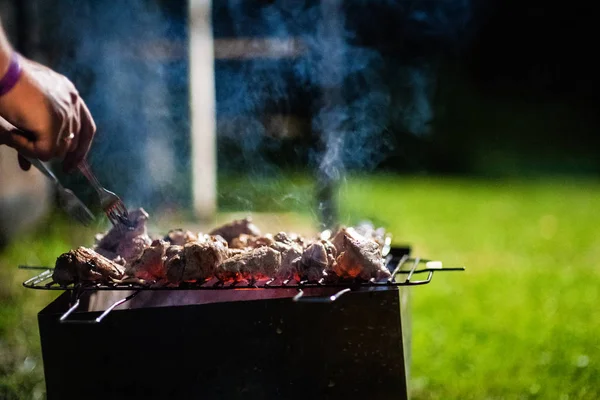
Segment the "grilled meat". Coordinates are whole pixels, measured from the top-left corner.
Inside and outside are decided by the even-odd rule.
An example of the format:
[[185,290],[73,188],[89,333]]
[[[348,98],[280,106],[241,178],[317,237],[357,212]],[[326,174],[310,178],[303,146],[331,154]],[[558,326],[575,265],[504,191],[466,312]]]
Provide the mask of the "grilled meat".
[[117,255],[122,257],[127,263],[131,263],[141,256],[144,249],[149,246],[152,242],[147,233],[146,222],[148,218],[147,212],[142,207],[129,212],[129,218],[132,223],[132,227],[130,227],[120,224],[111,228],[106,234],[97,236],[97,242],[94,249],[108,256],[115,254],[114,259]]
[[146,230],[147,213],[142,208],[129,212],[134,227],[116,226],[98,238],[94,250],[81,248],[62,255],[57,261],[55,280],[60,283],[103,280],[124,281],[130,279],[146,281],[166,281],[173,285],[183,282],[204,282],[214,277],[227,282],[244,280],[253,281],[268,278],[284,281],[289,280],[316,282],[324,278],[326,282],[333,282],[341,278],[382,279],[389,277],[390,273],[385,267],[381,253],[381,244],[385,238],[383,230],[374,230],[372,226],[363,224],[356,228],[341,228],[329,242],[322,234],[321,240],[306,241],[298,235],[283,232],[262,235],[249,218],[237,220],[213,230],[208,234],[198,234],[180,229],[171,230],[160,240],[151,241]]
[[274,245],[275,241],[272,235],[268,234],[261,236],[255,236],[246,234],[242,234],[237,237],[233,239],[231,247],[241,249],[256,248],[264,246],[269,246]]
[[173,245],[177,245],[182,246],[189,242],[198,241],[198,236],[192,232],[188,230],[185,231],[181,229],[173,229],[175,230],[170,230],[167,234],[163,239],[163,240],[168,242]]
[[229,254],[228,248],[219,241],[209,241],[205,242],[195,242],[189,243],[184,246],[183,254],[185,263],[182,279],[184,281],[192,281],[190,280],[203,281],[212,278],[216,269],[222,262],[228,258]]
[[300,261],[297,265],[299,275],[301,279],[305,279],[311,282],[317,281],[324,277],[324,271],[330,267],[331,267],[334,261],[333,255],[335,250],[329,242],[325,241],[317,241],[307,247],[302,254]]
[[300,248],[304,248],[307,245],[305,239],[299,235],[294,233],[279,232],[273,237],[275,241],[282,243],[289,244],[293,244],[299,246]]
[[260,236],[260,231],[252,222],[250,217],[243,219],[234,221],[217,228],[208,233],[211,235],[218,235],[222,237],[227,241],[231,247],[233,239],[243,234],[255,236]]
[[85,282],[96,281],[107,281],[113,279],[121,279],[123,276],[123,267],[115,263],[94,251],[84,247],[80,247],[63,254],[57,258],[53,275],[53,280],[62,285],[83,281]]
[[232,281],[239,281],[243,279],[253,281],[276,276],[281,264],[281,254],[277,251],[269,247],[261,247],[248,252],[242,253],[228,259],[218,266],[214,274],[219,280],[227,282]]
[[144,249],[142,255],[129,266],[125,270],[125,274],[128,276],[146,280],[158,280],[166,277],[165,261],[167,248],[169,248],[169,243],[161,240],[156,240],[152,242],[151,246]]
[[183,246],[174,245],[167,248],[165,252],[165,260],[164,262],[167,280],[171,283],[177,284],[182,281],[185,267],[184,257],[183,250],[184,250]]
[[278,279],[285,280],[293,279],[299,281],[300,279],[298,268],[302,255],[302,248],[298,245],[294,243],[290,244],[285,244],[280,242],[276,242],[277,245],[274,248],[281,253],[281,266],[276,276]]
[[355,226],[355,231],[359,234],[365,238],[374,240],[382,249],[391,242],[391,236],[387,235],[385,229],[381,227],[376,229],[370,222],[363,222]]
[[375,241],[364,238],[351,228],[343,228],[338,231],[333,240],[333,242],[339,254],[331,268],[336,275],[341,278],[360,278],[366,280],[373,278],[376,280],[381,280],[389,277],[390,273],[385,266],[381,253],[381,249]]

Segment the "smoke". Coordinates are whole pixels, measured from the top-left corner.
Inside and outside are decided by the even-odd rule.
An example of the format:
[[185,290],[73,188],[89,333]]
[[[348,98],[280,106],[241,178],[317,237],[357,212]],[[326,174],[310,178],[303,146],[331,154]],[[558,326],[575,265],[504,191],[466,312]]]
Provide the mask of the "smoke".
[[[331,182],[343,180],[349,170],[372,171],[394,151],[394,130],[403,129],[416,135],[428,135],[435,113],[431,103],[436,81],[435,61],[438,54],[452,51],[463,35],[470,16],[470,0],[443,0],[432,2],[397,0],[260,1],[224,0],[213,2],[216,63],[217,128],[219,135],[219,168],[254,177],[278,174],[291,157],[314,169],[321,180]],[[59,26],[58,36],[67,41],[72,51],[58,62],[57,69],[72,78],[82,91],[100,129],[90,156],[100,178],[132,204],[189,203],[189,146],[188,73],[186,42],[186,1],[158,2],[154,0],[103,1],[83,0],[56,0],[45,3],[46,11],[61,21],[72,21]],[[274,126],[279,126],[281,136],[294,130],[289,123],[273,123],[282,115],[298,115],[310,140],[293,142],[293,149],[286,148],[286,139],[272,136]],[[244,56],[253,45],[256,55]]]
[[123,1],[57,0],[43,3],[40,14],[54,16],[46,20],[53,28],[47,27],[54,37],[48,38],[52,53],[60,55],[53,66],[74,81],[92,112],[99,128],[89,158],[99,178],[109,189],[119,193],[128,204],[149,207],[159,203],[185,203],[189,195],[186,179],[188,165],[188,151],[187,54],[185,48],[185,1],[171,2],[171,7],[178,4],[181,8],[179,15],[170,15],[154,1],[134,0]]
[[[217,88],[219,107],[222,116],[243,115],[235,129],[228,130],[240,141],[241,160],[253,160],[250,168],[255,172],[268,170],[268,163],[261,152],[268,138],[262,116],[266,112],[272,112],[273,104],[283,112],[294,105],[294,91],[299,90],[308,93],[310,128],[319,145],[309,150],[309,163],[328,179],[341,180],[348,170],[371,171],[394,151],[391,129],[403,129],[416,135],[427,135],[435,115],[432,103],[436,81],[435,62],[440,53],[446,53],[457,48],[470,17],[470,3],[466,0],[450,0],[435,2],[397,1],[297,1],[263,2],[261,6],[241,0],[217,3],[216,17],[229,17],[230,23],[216,29],[216,35],[241,37],[256,36],[299,40],[303,53],[292,60],[276,62],[262,58],[251,61],[245,60],[243,66],[233,63],[219,65]],[[393,121],[401,121],[402,126],[390,126]]]

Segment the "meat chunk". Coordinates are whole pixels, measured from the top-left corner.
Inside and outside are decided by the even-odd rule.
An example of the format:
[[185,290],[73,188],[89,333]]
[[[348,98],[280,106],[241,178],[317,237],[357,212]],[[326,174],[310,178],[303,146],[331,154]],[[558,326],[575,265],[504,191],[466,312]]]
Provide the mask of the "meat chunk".
[[231,247],[241,249],[256,248],[264,246],[269,246],[274,245],[275,241],[272,235],[268,234],[261,236],[257,236],[245,234],[242,234],[232,240]]
[[142,208],[140,208],[129,212],[129,217],[132,224],[130,227],[120,224],[111,228],[106,234],[98,236],[95,250],[104,254],[109,255],[121,256],[127,263],[131,263],[141,256],[144,249],[149,246],[152,242],[147,233],[146,222],[148,218],[148,213]]
[[216,277],[222,281],[239,281],[243,279],[253,281],[265,278],[271,278],[276,276],[281,264],[281,254],[277,251],[269,247],[261,247],[252,250],[251,252],[246,252],[227,259],[222,264],[218,266],[215,272]]
[[152,241],[148,235],[144,235],[130,238],[130,239],[119,244],[116,251],[117,255],[123,258],[128,264],[133,262],[139,258],[142,254],[145,248],[151,245]]
[[183,280],[183,275],[185,268],[185,264],[183,252],[184,249],[183,246],[174,245],[167,248],[165,252],[165,259],[164,263],[166,275],[167,280],[171,283],[178,284]]
[[298,269],[298,265],[300,262],[302,255],[302,249],[297,243],[285,244],[277,241],[277,247],[272,247],[281,253],[281,265],[276,277],[282,280],[287,280],[294,279],[298,281],[300,280]]
[[255,236],[260,236],[260,231],[252,222],[251,218],[247,217],[247,218],[239,220],[235,220],[229,223],[215,229],[208,233],[211,235],[218,235],[224,238],[228,243],[231,247],[233,239],[243,234]]
[[389,277],[390,273],[384,265],[384,261],[381,253],[381,249],[375,241],[364,238],[351,228],[342,228],[334,237],[333,242],[339,254],[332,268],[336,275],[342,278],[360,278],[366,280],[373,278],[376,280],[381,280]]
[[304,238],[301,236],[297,234],[293,233],[280,232],[273,236],[275,241],[282,243],[288,244],[292,244],[300,246],[300,248],[304,248],[306,246],[306,242]]
[[189,242],[198,241],[198,236],[194,233],[188,230],[185,231],[181,229],[175,229],[169,231],[163,240],[168,242],[173,245],[178,245],[182,246]]
[[338,254],[344,251],[345,247],[345,238],[348,237],[352,238],[358,241],[363,241],[367,239],[358,233],[354,228],[350,227],[341,227],[334,236],[331,240],[338,253]]
[[384,228],[375,228],[373,224],[369,222],[362,222],[354,227],[355,231],[359,234],[365,238],[374,240],[378,244],[382,250],[387,247],[391,246],[391,235],[387,234]]
[[214,277],[215,270],[223,261],[227,259],[229,255],[228,248],[218,241],[208,241],[206,242],[195,242],[189,243],[184,246],[183,254],[185,265],[182,277],[182,281],[192,281],[190,280],[203,281]]
[[128,276],[146,280],[158,280],[166,277],[165,261],[166,257],[166,251],[169,246],[168,242],[160,240],[156,240],[152,242],[151,246],[144,249],[142,255],[129,266],[125,270],[126,275]]
[[84,247],[80,247],[60,255],[57,259],[53,273],[53,280],[62,285],[67,285],[71,283],[82,282],[105,281],[121,279],[123,276],[123,267],[115,263],[92,250]]
[[301,259],[298,265],[298,273],[301,279],[305,279],[311,282],[317,281],[324,277],[324,271],[330,267],[331,267],[334,261],[332,250],[334,251],[333,246],[326,241],[317,241],[307,247],[302,254]]

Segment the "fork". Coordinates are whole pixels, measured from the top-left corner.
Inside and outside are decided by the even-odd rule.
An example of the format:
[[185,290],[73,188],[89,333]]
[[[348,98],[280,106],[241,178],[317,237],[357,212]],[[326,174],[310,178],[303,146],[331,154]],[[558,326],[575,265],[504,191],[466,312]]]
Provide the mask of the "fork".
[[94,216],[91,212],[77,196],[70,190],[64,187],[53,173],[43,162],[38,159],[26,157],[28,161],[50,179],[55,185],[57,192],[59,204],[68,215],[82,223],[84,225],[88,225],[95,220]]
[[100,183],[91,170],[86,160],[85,159],[79,163],[78,168],[91,184],[98,194],[101,206],[111,223],[115,226],[117,226],[121,223],[126,226],[130,226],[132,225],[129,219],[127,208],[119,197],[114,193],[104,188]]

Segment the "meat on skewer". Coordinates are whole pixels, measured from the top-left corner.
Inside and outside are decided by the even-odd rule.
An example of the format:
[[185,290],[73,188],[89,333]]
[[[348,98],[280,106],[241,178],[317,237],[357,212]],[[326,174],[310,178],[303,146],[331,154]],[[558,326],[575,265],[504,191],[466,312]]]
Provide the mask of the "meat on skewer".
[[130,277],[134,277],[148,281],[166,278],[166,271],[165,266],[166,252],[169,247],[168,241],[156,240],[152,242],[151,246],[144,249],[142,255],[125,269],[125,274]]
[[281,253],[269,247],[264,246],[232,257],[226,260],[216,268],[215,275],[219,280],[226,282],[234,281],[235,282],[245,279],[250,281],[254,281],[265,278],[271,278],[276,276],[281,264]]
[[300,262],[302,255],[302,248],[298,245],[294,244],[290,245],[277,242],[277,247],[273,247],[281,253],[281,266],[276,276],[279,279],[283,281],[293,279],[300,282],[300,277],[298,269],[298,265]]
[[203,281],[213,277],[216,269],[229,255],[229,249],[219,241],[209,241],[205,242],[195,242],[189,243],[184,246],[183,254],[185,265],[182,277],[182,281]]
[[166,274],[167,281],[171,283],[176,284],[180,283],[183,279],[183,275],[185,268],[185,264],[183,252],[184,249],[183,246],[173,245],[166,249],[165,256],[165,262],[164,262]]
[[97,235],[97,242],[94,249],[109,259],[115,259],[120,255],[127,263],[131,263],[140,257],[144,249],[149,246],[152,242],[147,233],[146,222],[149,216],[147,212],[142,208],[129,211],[129,218],[132,223],[131,227],[120,224],[111,228],[105,235]]
[[260,231],[252,222],[251,218],[248,217],[240,220],[235,220],[229,223],[219,227],[208,233],[211,235],[218,235],[224,238],[228,243],[231,247],[233,239],[243,234],[255,236],[260,236]]
[[302,256],[298,265],[298,273],[301,280],[307,280],[310,282],[314,282],[318,281],[325,276],[324,272],[333,265],[334,259],[335,249],[332,244],[326,241],[316,241],[307,247],[302,254]]
[[163,240],[168,242],[173,245],[177,245],[182,246],[189,242],[198,241],[198,235],[188,230],[185,231],[181,229],[175,229],[170,231],[164,236]]
[[124,273],[123,267],[115,263],[94,251],[83,246],[60,255],[57,259],[53,273],[53,280],[61,285],[67,285],[71,283],[83,282],[104,281],[117,280],[122,278]]
[[365,280],[369,280],[373,278],[378,281],[386,279],[391,275],[389,271],[385,266],[380,247],[375,241],[364,238],[352,228],[341,228],[332,240],[339,254],[336,259],[336,261],[332,266],[333,271],[339,278],[359,278]]

